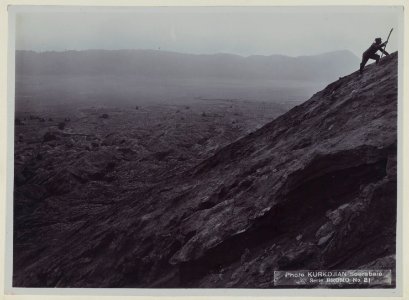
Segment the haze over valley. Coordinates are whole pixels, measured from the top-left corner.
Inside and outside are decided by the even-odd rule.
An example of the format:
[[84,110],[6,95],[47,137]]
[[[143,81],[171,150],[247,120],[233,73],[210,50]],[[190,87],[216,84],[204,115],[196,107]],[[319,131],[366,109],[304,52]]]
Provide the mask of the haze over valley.
[[312,56],[290,57],[280,55],[244,57],[230,54],[195,55],[153,50],[90,50],[84,51],[49,52],[16,51],[16,104],[17,110],[29,107],[34,108],[51,105],[60,106],[97,104],[102,105],[132,105],[157,102],[170,104],[180,102],[194,104],[199,99],[212,99],[257,102],[263,102],[276,105],[281,109],[287,109],[307,99],[314,93],[330,82],[355,70],[359,63],[359,59],[349,51],[339,51]]

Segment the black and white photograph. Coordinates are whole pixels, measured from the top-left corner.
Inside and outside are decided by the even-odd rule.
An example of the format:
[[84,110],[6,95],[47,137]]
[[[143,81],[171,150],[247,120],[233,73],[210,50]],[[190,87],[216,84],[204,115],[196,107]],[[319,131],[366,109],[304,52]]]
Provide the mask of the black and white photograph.
[[12,134],[9,155],[12,167],[11,189],[7,201],[10,251],[5,253],[10,262],[9,279],[12,289],[72,289],[181,290],[244,290],[271,292],[289,290],[364,291],[393,292],[398,290],[402,260],[399,242],[399,117],[403,35],[403,6],[163,6],[125,7],[35,6],[9,6],[9,63],[12,67],[13,95],[8,101]]

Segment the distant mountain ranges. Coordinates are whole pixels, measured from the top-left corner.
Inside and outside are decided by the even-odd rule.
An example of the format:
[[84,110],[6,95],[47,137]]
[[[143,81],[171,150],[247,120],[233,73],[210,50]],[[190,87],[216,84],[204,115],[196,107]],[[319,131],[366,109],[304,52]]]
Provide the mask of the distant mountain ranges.
[[257,55],[245,57],[231,54],[221,54],[197,55],[155,50],[93,50],[37,53],[33,51],[17,50],[16,55],[16,76],[23,75],[110,75],[117,76],[128,75],[134,77],[161,79],[183,79],[202,78],[242,80],[291,80],[328,82],[358,69],[359,59],[352,52],[345,50],[310,56],[291,57],[282,55],[275,55],[265,56]]

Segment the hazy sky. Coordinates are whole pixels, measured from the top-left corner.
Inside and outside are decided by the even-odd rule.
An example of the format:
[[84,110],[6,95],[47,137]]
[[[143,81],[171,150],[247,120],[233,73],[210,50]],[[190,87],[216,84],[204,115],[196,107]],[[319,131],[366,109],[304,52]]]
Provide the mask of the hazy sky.
[[232,53],[246,56],[257,54],[265,55],[280,54],[293,56],[317,54],[337,50],[347,49],[360,56],[377,36],[386,39],[389,29],[394,28],[387,50],[392,51],[398,50],[399,17],[402,13],[402,7],[388,7],[277,7],[177,7],[112,9],[102,8],[85,9],[73,8],[65,11],[61,8],[54,9],[38,8],[32,11],[16,11],[16,49],[43,51],[56,50],[109,49],[157,49],[187,53],[201,54],[216,53]]

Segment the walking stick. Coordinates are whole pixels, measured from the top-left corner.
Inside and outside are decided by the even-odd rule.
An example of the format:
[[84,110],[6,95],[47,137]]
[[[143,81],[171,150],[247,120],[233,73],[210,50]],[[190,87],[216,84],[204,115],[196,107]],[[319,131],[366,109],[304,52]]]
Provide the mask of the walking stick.
[[[392,28],[389,33],[387,40],[383,48],[383,51],[385,51],[386,46],[388,42],[390,36],[393,30],[393,28]],[[382,58],[384,53],[382,51],[381,58]]]

